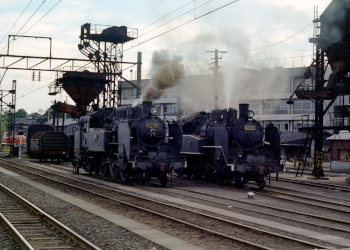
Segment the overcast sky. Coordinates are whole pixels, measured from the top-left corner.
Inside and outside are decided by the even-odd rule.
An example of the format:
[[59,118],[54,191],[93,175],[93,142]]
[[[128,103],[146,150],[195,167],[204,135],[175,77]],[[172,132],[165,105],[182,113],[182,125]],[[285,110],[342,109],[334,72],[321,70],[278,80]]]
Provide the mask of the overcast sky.
[[[7,50],[8,34],[16,35],[52,37],[52,57],[84,58],[76,46],[79,42],[80,28],[85,23],[120,26],[124,25],[131,28],[137,28],[139,38],[124,45],[124,61],[137,61],[137,51],[142,51],[143,59],[142,71],[149,71],[153,51],[168,50],[170,54],[182,57],[184,66],[189,69],[209,64],[213,55],[207,51],[219,50],[224,51],[222,63],[233,58],[240,58],[247,61],[306,56],[312,55],[312,45],[307,41],[313,34],[314,7],[317,6],[320,15],[332,0],[241,0],[237,1],[223,0],[198,0],[194,1],[186,0],[132,0],[128,1],[114,0],[13,0],[1,2],[0,7],[0,54],[5,54]],[[17,80],[17,109],[24,108],[30,113],[40,109],[45,110],[51,105],[53,100],[66,101],[66,94],[53,97],[48,95],[48,85],[55,80],[55,74],[51,72],[41,72],[41,81],[32,81],[32,71],[25,71],[11,70],[6,72],[0,87],[1,90],[11,89],[12,80]],[[49,56],[49,44],[47,40],[41,39],[30,39],[20,38],[10,45],[10,54],[33,56]],[[132,78],[129,71],[124,73],[124,77]],[[311,63],[311,58],[303,62],[306,66]],[[0,70],[0,75],[3,76],[5,70]]]

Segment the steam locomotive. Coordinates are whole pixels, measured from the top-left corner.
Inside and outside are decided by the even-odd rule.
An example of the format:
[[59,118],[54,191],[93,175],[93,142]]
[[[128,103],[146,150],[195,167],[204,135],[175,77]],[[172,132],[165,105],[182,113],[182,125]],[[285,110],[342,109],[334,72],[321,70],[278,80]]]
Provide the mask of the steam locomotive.
[[237,110],[231,108],[228,110],[213,110],[210,114],[203,112],[193,114],[189,117],[180,121],[184,133],[182,143],[182,153],[186,156],[187,164],[186,174],[190,177],[197,179],[203,177],[209,180],[214,180],[219,183],[232,182],[238,187],[242,187],[249,181],[255,181],[260,188],[264,188],[266,184],[266,178],[269,173],[277,173],[283,170],[283,166],[280,163],[280,138],[279,133],[276,127],[270,124],[264,129],[258,121],[253,119],[254,113],[248,109],[249,104],[240,104],[240,115],[237,120]]
[[81,117],[79,128],[74,137],[74,144],[75,158],[73,162],[74,172],[78,173],[80,168],[84,168],[87,172],[99,174],[113,178],[119,177],[123,182],[130,178],[136,180],[140,185],[150,181],[151,177],[156,177],[160,182],[162,186],[167,185],[168,179],[168,175],[172,170],[177,171],[184,167],[185,157],[180,154],[181,148],[182,132],[181,128],[176,122],[164,120],[156,116],[157,108],[153,106],[151,102],[144,102],[143,104],[135,107],[129,106],[123,106],[116,108],[105,108],[87,115]]

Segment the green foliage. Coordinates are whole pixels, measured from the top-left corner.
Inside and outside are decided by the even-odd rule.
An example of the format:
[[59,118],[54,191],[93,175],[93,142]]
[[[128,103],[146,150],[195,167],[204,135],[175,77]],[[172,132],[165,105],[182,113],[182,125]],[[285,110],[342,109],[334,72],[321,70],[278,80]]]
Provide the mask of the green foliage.
[[1,119],[1,129],[2,133],[1,136],[3,135],[6,130],[7,132],[7,126],[9,122],[10,118],[9,113],[10,112],[7,111],[3,112]]
[[36,112],[32,113],[29,115],[29,116],[33,117],[31,118],[35,120],[43,115],[39,114],[41,113]]
[[19,109],[16,113],[16,117],[19,118],[23,118],[27,116],[27,112],[23,109]]

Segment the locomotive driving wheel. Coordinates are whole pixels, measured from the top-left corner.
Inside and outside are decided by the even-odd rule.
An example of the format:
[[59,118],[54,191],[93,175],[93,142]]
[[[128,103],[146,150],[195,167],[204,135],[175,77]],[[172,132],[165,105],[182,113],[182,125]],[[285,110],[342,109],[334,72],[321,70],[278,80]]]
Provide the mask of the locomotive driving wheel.
[[109,164],[109,170],[110,176],[113,180],[114,179],[116,178],[118,174],[118,170],[117,165],[116,165],[114,160],[110,160],[108,166]]
[[119,176],[121,180],[121,181],[126,182],[128,178],[128,174],[124,171],[119,171]]
[[99,171],[103,177],[107,177],[110,176],[109,165],[109,161],[105,160],[101,161],[101,162],[99,166]]
[[136,172],[136,180],[138,184],[142,185],[148,182],[149,180],[148,176],[148,172],[142,169],[137,169]]
[[166,174],[161,174],[159,177],[160,182],[162,186],[166,186],[168,182],[168,175]]
[[244,184],[243,175],[243,173],[236,171],[234,174],[234,183],[235,187],[239,188],[243,188]]
[[260,178],[256,180],[257,186],[258,184],[259,189],[263,189],[266,185],[266,178],[263,177],[265,176],[261,177]]

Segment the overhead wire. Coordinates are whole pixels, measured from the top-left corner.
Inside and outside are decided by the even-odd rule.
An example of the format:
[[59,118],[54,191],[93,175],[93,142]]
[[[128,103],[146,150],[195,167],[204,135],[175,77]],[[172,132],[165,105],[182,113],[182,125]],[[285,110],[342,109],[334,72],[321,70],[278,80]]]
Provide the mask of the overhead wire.
[[249,57],[250,58],[251,58],[258,55],[263,53],[268,50],[281,44],[285,42],[298,35],[303,33],[309,29],[313,24],[314,23],[310,23],[292,35],[274,44],[267,46],[255,49],[251,49],[254,50],[261,50],[261,49],[263,50]]
[[23,35],[29,31],[31,29],[38,23],[50,12],[62,1],[60,0],[55,4],[55,5],[46,12],[43,16],[28,29],[23,33],[21,34]]
[[[42,6],[46,1],[47,0],[43,0],[43,1],[40,5],[35,11],[22,26],[17,32],[15,35],[18,35],[20,32],[33,17]],[[7,45],[3,48],[5,49],[2,49],[0,53],[1,53],[10,45]],[[13,41],[12,42],[13,44]]]
[[140,43],[129,48],[124,50],[125,51],[129,50],[133,48],[141,45],[152,40],[170,32],[186,25],[203,17],[213,13],[230,5],[239,1],[241,0],[234,0],[217,8],[199,16],[200,17],[195,17],[195,18],[191,20],[177,26],[162,33],[146,40]]
[[191,4],[197,0],[192,0],[192,1],[184,5],[169,13],[153,22],[146,26],[140,29],[141,30],[145,29],[154,24],[167,17],[183,8]]
[[190,13],[197,9],[206,5],[209,4],[209,3],[214,1],[215,0],[210,0],[205,3],[197,7],[197,6],[193,9],[192,9],[185,13],[165,23],[155,28],[140,36],[139,37],[139,38],[154,31],[178,19],[185,16]]
[[28,4],[17,19],[6,34],[4,36],[0,42],[1,44],[6,37],[11,31],[12,29],[16,24],[23,14],[27,9],[31,3],[33,1],[31,0],[30,1]]

